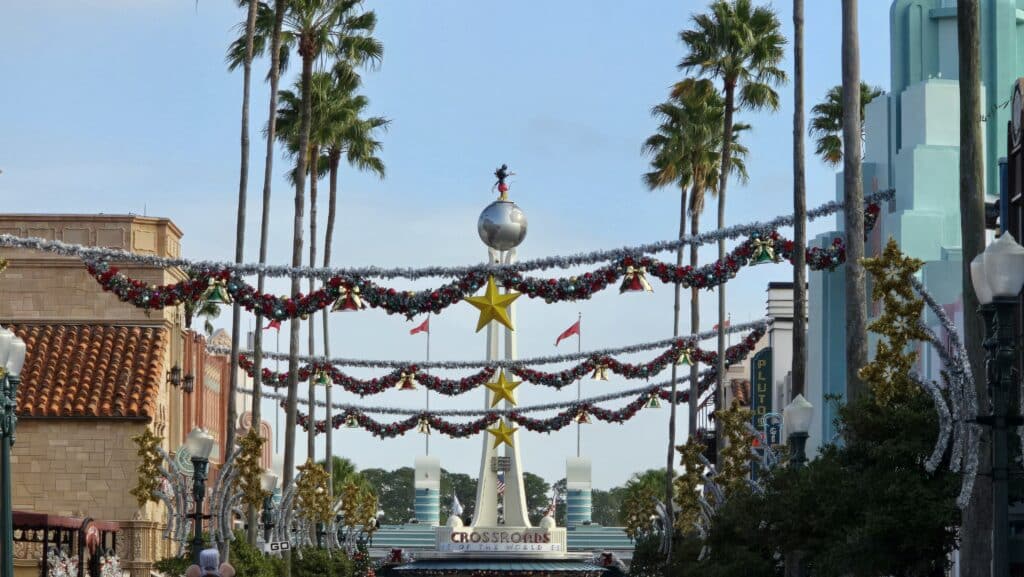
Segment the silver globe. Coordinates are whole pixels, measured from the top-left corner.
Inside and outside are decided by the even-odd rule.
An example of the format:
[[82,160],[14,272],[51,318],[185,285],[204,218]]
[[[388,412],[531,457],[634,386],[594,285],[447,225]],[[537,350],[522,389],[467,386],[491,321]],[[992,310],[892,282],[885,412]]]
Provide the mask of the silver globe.
[[525,238],[527,231],[527,217],[514,202],[498,200],[487,206],[482,212],[478,221],[478,233],[482,241],[490,248],[501,251],[509,250],[518,246]]

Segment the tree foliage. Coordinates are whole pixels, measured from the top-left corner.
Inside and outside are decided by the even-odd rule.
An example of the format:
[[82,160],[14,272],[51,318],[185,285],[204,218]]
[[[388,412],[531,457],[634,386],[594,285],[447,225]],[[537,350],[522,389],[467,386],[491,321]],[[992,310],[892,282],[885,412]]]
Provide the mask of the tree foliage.
[[[810,135],[816,139],[816,154],[829,166],[836,167],[842,162],[843,154],[842,134],[843,124],[842,87],[837,85],[829,89],[823,101],[811,108]],[[863,126],[864,118],[864,110],[869,103],[883,93],[881,88],[871,86],[861,81],[860,91],[861,95],[861,121]]]

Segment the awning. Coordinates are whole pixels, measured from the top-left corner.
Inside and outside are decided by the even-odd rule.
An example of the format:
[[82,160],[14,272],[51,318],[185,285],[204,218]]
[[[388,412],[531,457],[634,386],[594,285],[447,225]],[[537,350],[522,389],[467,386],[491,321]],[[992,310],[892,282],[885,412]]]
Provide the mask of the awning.
[[586,562],[570,560],[464,559],[433,559],[416,561],[391,568],[395,573],[403,575],[457,575],[461,574],[484,575],[569,575],[576,577],[598,576],[604,574],[608,568]]

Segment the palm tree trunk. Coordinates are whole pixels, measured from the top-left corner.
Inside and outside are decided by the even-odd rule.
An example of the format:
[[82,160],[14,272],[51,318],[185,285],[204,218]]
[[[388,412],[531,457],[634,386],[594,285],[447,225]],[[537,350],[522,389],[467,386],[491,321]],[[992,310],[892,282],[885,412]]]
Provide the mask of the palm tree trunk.
[[[292,266],[299,267],[302,263],[303,229],[304,219],[304,194],[307,166],[307,154],[309,143],[311,119],[311,81],[314,56],[310,39],[304,37],[300,40],[300,52],[303,61],[302,70],[302,108],[299,145],[297,155],[293,232],[293,243]],[[286,429],[285,433],[284,484],[286,487],[293,480],[293,468],[295,464],[297,407],[298,369],[299,342],[301,321],[297,316],[289,322],[289,355]],[[291,280],[291,292],[293,296],[299,293],[301,289],[299,276],[293,276]]]
[[[330,267],[336,211],[336,205],[340,159],[340,151],[332,148],[329,153],[329,190],[328,211],[325,234],[323,264],[325,268]],[[326,419],[329,426],[325,444],[326,461],[329,465],[328,469],[329,477],[328,483],[333,496],[334,481],[333,452],[333,436],[332,383],[328,382],[326,394]],[[323,353],[325,358],[330,358],[330,343],[328,325],[328,309],[324,309],[322,314],[323,326]]]
[[[733,133],[733,123],[735,100],[735,84],[727,80],[725,84],[725,108],[722,145],[718,191],[717,221],[718,229],[722,230],[725,226],[725,207],[728,176],[731,169],[731,148]],[[725,289],[726,283],[719,284],[717,351],[716,376],[717,380],[715,410],[725,410],[726,365],[725,361],[726,339],[726,298]],[[718,243],[719,260],[725,260],[725,239],[721,238]],[[716,455],[720,455],[723,443],[720,431],[716,429]]]
[[794,313],[793,336],[792,386],[791,397],[804,394],[806,377],[807,339],[806,244],[806,196],[805,163],[804,74],[803,49],[804,0],[793,0],[794,44],[794,124],[793,129],[794,217],[793,279],[794,287],[793,299]]
[[[677,405],[676,401],[677,387],[677,364],[673,361],[671,372],[671,389],[669,421],[665,497],[665,505],[668,526],[664,530],[671,532],[674,526],[673,493],[676,428],[676,419]],[[679,240],[685,236],[686,226],[687,190],[684,182],[680,188]],[[680,329],[680,315],[682,286],[676,283],[674,296],[673,337],[678,337]],[[668,539],[666,577],[672,577],[672,539]],[[677,250],[676,266],[681,267],[683,263],[684,248],[681,244]]]
[[[251,75],[255,26],[258,3],[254,0],[249,2],[246,24],[246,52],[243,68],[243,98],[241,118],[239,194],[237,212],[235,263],[243,262],[250,146],[249,135],[249,118]],[[235,443],[237,420],[237,412],[236,399],[237,393],[239,334],[240,330],[240,306],[237,301],[233,304],[232,314],[231,373],[230,371],[227,416],[227,429],[225,443],[225,458],[230,452]],[[255,508],[249,507],[247,524],[251,535],[255,537]],[[229,545],[225,544],[222,555],[226,561],[229,557]]]
[[[310,267],[316,267],[317,228],[318,154],[319,147],[311,144],[308,151],[309,164],[310,218],[310,228],[309,257]],[[311,376],[308,383],[309,413],[311,422],[315,422],[314,416],[315,410],[316,386],[316,378]],[[308,355],[315,356],[315,315],[310,315],[308,325]],[[316,432],[315,427],[310,426],[307,432],[307,449],[309,457],[315,460],[315,440]],[[309,278],[309,295],[316,290],[314,278]]]
[[[970,279],[970,262],[984,250],[984,180],[981,133],[979,115],[981,110],[980,99],[979,0],[960,0],[957,4],[960,108],[960,185],[964,335],[971,369],[974,375],[984,375],[984,351],[981,345],[984,339],[984,331],[979,315],[974,314],[979,304]],[[990,476],[977,475],[969,506],[963,511],[960,556],[963,577],[978,577],[989,574],[992,545],[992,489]],[[991,469],[990,437],[986,430],[979,448],[980,471],[985,472]],[[988,392],[984,378],[976,378],[979,405],[984,406],[988,403]]]
[[[700,393],[699,389],[697,364],[693,363],[690,367],[690,378],[689,382],[690,392],[688,403],[689,415],[689,434],[691,439],[695,438],[697,430],[698,413]],[[691,290],[691,331],[695,334],[700,331],[699,289],[694,286]],[[691,210],[691,235],[696,235],[699,229],[700,212]],[[690,266],[696,270],[698,264],[698,244],[690,244]]]
[[865,391],[858,372],[867,362],[867,302],[864,270],[861,260],[865,255],[861,156],[860,68],[857,11],[857,0],[842,0],[842,92],[843,114],[844,212],[846,250],[847,254],[845,284],[847,320],[846,325],[846,390],[848,400],[856,399]]

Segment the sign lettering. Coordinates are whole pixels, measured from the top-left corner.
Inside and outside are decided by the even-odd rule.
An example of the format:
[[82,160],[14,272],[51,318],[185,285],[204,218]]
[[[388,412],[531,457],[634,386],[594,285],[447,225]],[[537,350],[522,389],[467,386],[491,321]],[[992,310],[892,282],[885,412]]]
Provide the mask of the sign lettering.
[[552,541],[552,535],[546,531],[540,530],[506,531],[502,530],[484,530],[480,531],[455,531],[451,533],[449,542],[439,542],[439,550],[446,552],[559,552],[563,551],[563,544]]
[[279,553],[290,550],[290,546],[289,542],[285,541],[278,542],[271,542],[263,544],[263,551],[267,553]]
[[773,387],[772,376],[772,350],[769,346],[756,353],[752,360],[751,382],[754,393],[751,400],[752,404],[751,408],[755,418],[755,427],[759,430],[763,430],[763,418],[765,414],[772,411],[772,391]]

